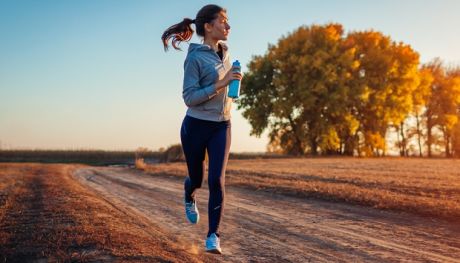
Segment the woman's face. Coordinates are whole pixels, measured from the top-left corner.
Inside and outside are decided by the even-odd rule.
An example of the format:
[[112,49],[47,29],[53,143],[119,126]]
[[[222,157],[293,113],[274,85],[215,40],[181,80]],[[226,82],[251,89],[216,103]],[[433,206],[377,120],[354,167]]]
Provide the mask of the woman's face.
[[206,33],[208,37],[218,40],[227,40],[230,30],[230,26],[228,23],[228,18],[225,12],[221,11],[218,15],[218,17],[211,22],[207,28],[207,29]]

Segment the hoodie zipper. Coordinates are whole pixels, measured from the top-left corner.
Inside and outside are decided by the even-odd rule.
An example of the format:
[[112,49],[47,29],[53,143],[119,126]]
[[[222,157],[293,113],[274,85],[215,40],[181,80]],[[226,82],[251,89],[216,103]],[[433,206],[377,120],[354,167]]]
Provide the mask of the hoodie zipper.
[[[225,65],[226,53],[226,51],[224,55],[224,49],[222,46],[222,60],[219,56],[216,51],[212,50],[212,47],[211,49],[215,55],[219,60],[222,65],[225,73],[226,68]],[[228,90],[227,90],[224,91],[223,101],[222,105],[223,105],[221,112],[220,120],[224,120],[224,113],[226,106],[227,97]],[[227,89],[228,89],[228,85],[227,84]]]
[[[223,104],[222,115],[222,119],[224,119],[224,113],[226,106],[227,96],[227,92],[228,94],[227,90],[224,90],[224,99]],[[222,61],[223,69],[224,67],[224,73],[226,69],[225,70],[225,65],[224,61]],[[222,58],[225,60],[225,57]],[[226,89],[228,89],[228,84],[227,87]]]
[[[221,113],[221,120],[224,120],[224,112],[226,107],[227,95],[228,91],[226,90],[224,90],[223,102],[222,106],[223,105]],[[227,55],[226,52],[224,54],[224,49],[222,46],[222,60],[219,56],[214,50],[214,52],[221,62],[222,66],[224,70],[225,73],[226,71],[225,63],[226,55]],[[228,86],[227,84],[227,88],[228,90]]]

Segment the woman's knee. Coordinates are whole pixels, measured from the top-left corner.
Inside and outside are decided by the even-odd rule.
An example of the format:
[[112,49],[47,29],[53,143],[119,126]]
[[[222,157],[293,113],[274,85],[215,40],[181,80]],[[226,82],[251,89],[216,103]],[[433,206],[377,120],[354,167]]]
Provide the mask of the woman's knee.
[[187,176],[184,182],[185,189],[188,191],[190,191],[194,189],[201,188],[202,184],[202,180],[191,180],[193,179],[189,176]]
[[223,191],[224,188],[224,184],[222,176],[210,176],[208,179],[208,186],[210,191]]

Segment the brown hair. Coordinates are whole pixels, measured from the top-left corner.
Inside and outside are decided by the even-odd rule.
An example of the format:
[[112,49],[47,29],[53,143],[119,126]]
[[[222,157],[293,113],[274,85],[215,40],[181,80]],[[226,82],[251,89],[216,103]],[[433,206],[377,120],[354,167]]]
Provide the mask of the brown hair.
[[196,19],[184,18],[183,21],[177,24],[173,25],[166,30],[164,32],[161,38],[166,52],[168,49],[168,42],[172,37],[172,46],[177,50],[182,50],[177,46],[183,41],[189,41],[192,37],[194,31],[191,27],[191,23],[195,23],[196,33],[200,36],[205,37],[205,31],[204,27],[205,23],[209,23],[219,16],[217,15],[222,11],[226,12],[226,10],[219,6],[210,4],[203,7],[199,10],[196,16]]

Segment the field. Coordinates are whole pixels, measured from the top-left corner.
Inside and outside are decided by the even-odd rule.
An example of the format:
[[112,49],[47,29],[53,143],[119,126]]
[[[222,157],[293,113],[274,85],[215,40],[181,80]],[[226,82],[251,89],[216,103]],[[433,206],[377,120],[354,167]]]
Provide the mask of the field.
[[203,253],[203,244],[207,226],[207,189],[205,181],[197,197],[203,223],[192,227],[183,219],[182,180],[187,173],[185,163],[141,165],[142,170],[122,167],[100,167],[72,164],[0,163],[0,262],[28,262],[36,260],[90,262],[307,262],[340,262],[349,261],[384,262],[407,261],[460,262],[460,221],[460,161],[449,159],[408,159],[390,158],[374,159],[340,158],[315,158],[311,159],[272,159],[230,160],[227,167],[225,209],[221,235],[224,254],[220,256]]
[[[411,159],[393,158],[381,159],[334,158],[300,159],[246,160],[231,160],[227,166],[226,180],[227,184],[248,187],[257,190],[261,189],[284,194],[302,197],[310,197],[333,201],[357,204],[398,211],[409,211],[417,214],[430,216],[456,221],[460,216],[460,160],[452,159]],[[168,174],[182,177],[187,174],[185,163],[169,163],[145,167],[144,170],[152,174]]]
[[[171,241],[154,226],[150,224],[129,216],[81,185],[71,178],[71,171],[82,166],[76,165],[44,164],[0,164],[0,262],[30,262],[34,260],[47,260],[51,262],[73,262],[108,261],[119,260],[126,262],[189,261],[193,262],[196,257],[192,258],[174,247]],[[145,231],[146,226],[149,231]]]

